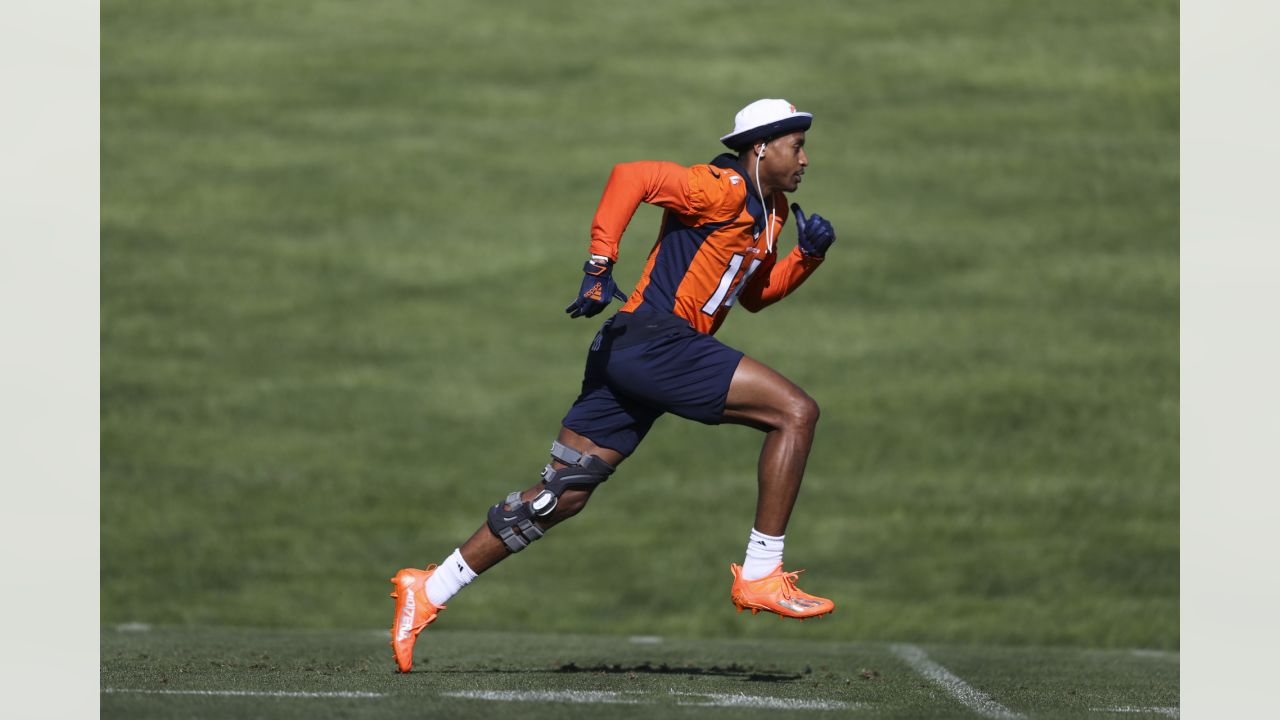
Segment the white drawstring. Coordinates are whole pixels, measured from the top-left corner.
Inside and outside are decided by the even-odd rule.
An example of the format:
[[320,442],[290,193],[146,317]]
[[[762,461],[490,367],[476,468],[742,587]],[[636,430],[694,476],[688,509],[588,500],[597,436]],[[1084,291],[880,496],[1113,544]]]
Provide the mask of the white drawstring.
[[757,153],[753,178],[756,184],[758,195],[762,204],[762,209],[766,209],[766,229],[767,253],[771,253],[773,240],[772,231],[773,219],[776,219],[776,208],[766,208],[761,185],[759,179],[759,167],[761,159],[761,154],[757,147]]

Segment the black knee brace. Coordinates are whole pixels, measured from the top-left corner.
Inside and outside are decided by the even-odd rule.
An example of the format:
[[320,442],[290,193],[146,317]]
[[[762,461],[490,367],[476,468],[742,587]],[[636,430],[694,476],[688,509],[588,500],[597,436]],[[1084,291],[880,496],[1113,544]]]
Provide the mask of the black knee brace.
[[530,501],[521,500],[521,491],[513,492],[489,510],[487,522],[489,529],[501,540],[512,553],[518,552],[544,535],[544,531],[536,525],[535,520],[549,516],[557,506],[559,496],[570,487],[593,487],[604,482],[613,471],[614,467],[592,455],[582,453],[554,441],[550,453],[553,459],[567,466],[557,469],[549,462],[542,471],[543,489]]

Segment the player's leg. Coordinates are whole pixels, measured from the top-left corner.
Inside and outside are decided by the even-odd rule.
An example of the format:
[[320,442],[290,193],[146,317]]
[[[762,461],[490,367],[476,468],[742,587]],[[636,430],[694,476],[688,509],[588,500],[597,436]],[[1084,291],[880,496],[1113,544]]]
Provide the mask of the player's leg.
[[818,405],[810,396],[784,376],[750,357],[744,355],[733,376],[726,400],[723,422],[747,425],[764,431],[766,435],[758,463],[758,493],[755,528],[766,535],[780,536],[784,534],[799,491],[819,415]]
[[437,617],[444,603],[483,572],[542,537],[544,531],[582,510],[591,494],[638,445],[661,412],[615,393],[607,380],[607,368],[612,362],[612,333],[608,332],[612,319],[603,326],[593,342],[588,355],[581,392],[562,422],[562,428],[551,450],[552,462],[543,469],[543,481],[522,491],[515,491],[491,508],[485,524],[439,565],[422,570],[406,568],[392,578],[397,587],[396,619],[392,629],[392,644],[400,671],[408,671],[412,664],[413,647],[418,634]]
[[784,536],[800,487],[819,416],[819,407],[810,396],[784,376],[745,355],[735,371],[729,387],[722,421],[754,427],[766,433],[758,463],[757,502],[755,523],[749,538],[744,566],[731,565],[735,580],[732,589],[732,599],[739,609],[766,610],[790,617],[804,618],[823,615],[832,611],[835,605],[829,600],[804,593],[795,586],[796,574],[782,571]]
[[[439,565],[422,570],[404,569],[393,580],[397,585],[396,625],[392,627],[392,643],[400,670],[411,668],[414,639],[435,618],[443,603],[483,572],[542,537],[544,531],[581,511],[594,490],[638,445],[664,410],[615,389],[610,377],[618,373],[643,382],[648,374],[643,364],[635,364],[636,349],[618,354],[612,344],[621,331],[611,330],[615,317],[604,323],[588,351],[581,392],[562,421],[562,428],[551,450],[552,462],[543,469],[543,482],[513,493],[491,508],[485,524]],[[728,369],[723,375],[727,387]],[[740,354],[732,356],[735,364]]]
[[[461,547],[460,554],[472,571],[478,575],[512,554],[504,542],[497,537],[485,522]],[[581,511],[586,504],[596,486],[567,487],[560,495],[555,508],[549,516],[535,520],[536,524],[544,531]],[[625,459],[624,455],[612,449],[601,447],[584,436],[563,426],[556,441],[584,455],[592,455],[615,468]],[[544,489],[544,484],[540,482],[521,492],[521,499],[526,502],[532,502]],[[553,458],[552,467],[557,470],[567,467],[567,463]]]
[[397,587],[390,595],[397,600],[391,642],[398,669],[407,673],[412,666],[415,641],[420,632],[437,619],[446,602],[483,572],[540,537],[549,528],[581,511],[597,484],[604,481],[625,457],[622,453],[598,445],[584,436],[563,427],[552,450],[552,461],[544,471],[544,480],[521,492],[513,494],[490,510],[489,519],[462,545],[440,563],[423,569],[403,568],[390,581]]

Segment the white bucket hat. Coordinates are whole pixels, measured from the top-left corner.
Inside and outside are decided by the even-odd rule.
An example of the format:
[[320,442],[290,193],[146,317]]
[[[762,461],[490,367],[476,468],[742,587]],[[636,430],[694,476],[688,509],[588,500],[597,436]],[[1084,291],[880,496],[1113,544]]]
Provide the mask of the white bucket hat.
[[722,137],[720,141],[733,150],[741,150],[756,141],[801,130],[808,130],[812,122],[812,113],[798,112],[794,106],[784,99],[761,99],[747,105],[736,114],[734,128],[732,132]]

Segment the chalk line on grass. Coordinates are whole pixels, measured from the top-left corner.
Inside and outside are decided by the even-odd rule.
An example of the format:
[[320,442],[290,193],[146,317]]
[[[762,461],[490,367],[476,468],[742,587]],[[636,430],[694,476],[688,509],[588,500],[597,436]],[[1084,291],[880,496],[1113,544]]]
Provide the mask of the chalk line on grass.
[[660,644],[664,642],[662,636],[646,635],[629,636],[629,643],[647,645],[652,644]]
[[640,704],[645,701],[634,698],[624,697],[622,693],[611,691],[583,691],[577,690],[555,691],[512,691],[490,690],[467,690],[441,693],[441,696],[494,701],[519,702],[528,702],[532,701],[547,702],[622,704]]
[[[441,696],[469,699],[509,702],[553,702],[639,705],[659,703],[659,698],[644,697],[643,691],[602,691],[580,690],[545,691],[470,690],[445,692]],[[789,710],[845,710],[861,708],[864,704],[825,700],[812,700],[738,694],[682,692],[670,689],[669,694],[676,699],[675,704],[680,706],[751,708]]]
[[101,692],[105,694],[139,694],[164,695],[209,696],[246,697],[318,698],[378,698],[387,697],[384,693],[353,691],[334,691],[330,692],[308,691],[252,691],[230,690],[180,690],[158,689],[103,688]]
[[1181,658],[1179,653],[1174,651],[1153,650],[1143,649],[1135,649],[1128,651],[1133,655],[1138,657],[1162,659],[1177,661]]
[[679,697],[704,698],[700,701],[676,701],[676,705],[710,707],[727,707],[795,710],[825,710],[854,709],[864,706],[860,703],[848,703],[840,701],[820,700],[813,700],[737,694],[680,692],[672,690],[669,694]]
[[983,716],[1003,720],[1021,720],[1027,717],[1003,706],[993,700],[986,694],[974,688],[942,666],[935,662],[919,647],[908,644],[896,644],[891,646],[891,650],[922,676],[940,686],[964,706]]
[[[653,704],[654,698],[636,697],[640,691],[623,692],[585,690],[539,691],[464,690],[440,693],[444,697],[511,702],[552,702],[610,704]],[[677,698],[676,705],[707,707],[726,707],[795,710],[845,710],[865,707],[863,703],[849,703],[831,700],[812,700],[725,693],[701,693],[670,690],[669,694]],[[269,691],[102,688],[102,694],[131,694],[228,697],[325,698],[348,698],[369,699],[386,697],[386,693],[354,691]]]
[[1180,711],[1179,707],[1149,707],[1127,706],[1119,706],[1121,707],[1097,708],[1091,708],[1091,712],[1118,713],[1129,713],[1157,715],[1163,715],[1168,717],[1177,719],[1180,715]]

